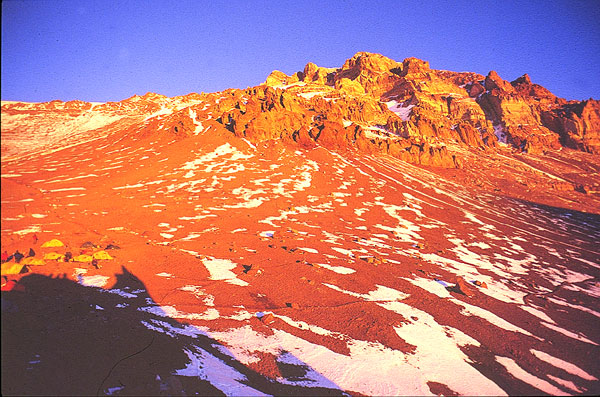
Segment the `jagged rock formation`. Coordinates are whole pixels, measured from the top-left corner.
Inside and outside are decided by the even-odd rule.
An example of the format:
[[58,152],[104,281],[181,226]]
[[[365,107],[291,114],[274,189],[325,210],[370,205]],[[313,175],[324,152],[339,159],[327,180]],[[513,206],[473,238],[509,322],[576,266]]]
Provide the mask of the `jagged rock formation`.
[[[388,154],[412,163],[442,167],[461,167],[460,147],[488,150],[503,146],[511,150],[538,153],[563,147],[600,154],[600,101],[569,101],[557,97],[525,75],[512,82],[505,81],[493,70],[486,76],[468,72],[455,72],[431,69],[428,62],[413,58],[398,62],[379,54],[359,52],[338,68],[324,68],[309,62],[304,69],[289,76],[278,70],[271,73],[264,84],[243,90],[234,89],[208,94],[192,94],[172,98],[152,93],[132,97],[122,101],[94,104],[78,101],[33,104],[12,103],[3,105],[3,114],[28,114],[33,111],[52,112],[57,119],[74,118],[82,121],[70,128],[73,133],[85,129],[114,127],[128,130],[137,134],[151,134],[157,131],[168,131],[181,138],[211,129],[211,133],[231,133],[254,142],[273,140],[309,147],[318,145],[330,148]],[[10,119],[2,132],[10,135],[12,126]]]
[[[301,95],[321,88],[324,98],[333,104],[321,110],[329,121],[338,122],[340,113],[343,120],[352,121],[363,129],[381,126],[387,132],[386,136],[368,137],[369,147],[379,149],[417,163],[422,163],[423,146],[420,146],[419,155],[408,155],[396,148],[403,147],[406,152],[416,154],[414,147],[424,141],[438,147],[456,142],[479,148],[497,147],[499,143],[505,143],[518,150],[529,152],[541,152],[548,149],[558,149],[562,146],[598,154],[600,106],[597,101],[567,101],[554,95],[542,86],[532,83],[527,74],[511,82],[505,81],[493,70],[486,77],[473,73],[460,73],[431,69],[427,62],[414,58],[409,58],[400,63],[378,54],[360,52],[348,59],[340,69],[320,68],[312,63],[307,64],[303,71],[289,76],[277,71],[267,78],[266,85]],[[360,119],[347,117],[357,105],[362,109]],[[341,130],[328,128],[330,133],[345,135]],[[384,102],[390,110],[375,106]],[[425,155],[425,165],[429,163]],[[391,141],[384,143],[380,139]]]
[[566,103],[559,107],[541,112],[541,120],[544,126],[558,133],[562,142],[565,146],[596,154],[600,153],[600,136],[599,132],[600,120],[600,101],[591,99],[586,101],[571,103]]

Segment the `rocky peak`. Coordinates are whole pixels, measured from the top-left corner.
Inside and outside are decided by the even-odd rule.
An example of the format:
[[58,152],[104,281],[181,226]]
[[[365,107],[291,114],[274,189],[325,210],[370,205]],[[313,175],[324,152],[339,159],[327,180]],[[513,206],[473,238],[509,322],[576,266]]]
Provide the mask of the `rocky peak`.
[[305,82],[312,82],[327,85],[332,85],[333,82],[332,77],[332,73],[335,69],[320,67],[313,63],[309,61],[306,65],[303,71],[296,74],[299,78]]
[[[380,54],[364,52],[358,52],[351,58],[346,61],[342,67],[334,74],[334,81],[337,88],[347,92],[360,93],[364,92],[376,98],[380,98],[385,93],[391,90],[399,80],[396,70],[401,69],[402,64],[395,61]],[[348,80],[357,82],[362,88],[361,90],[356,84],[350,84]]]
[[141,96],[136,94],[120,102],[131,103],[139,103],[137,102],[146,103],[157,103],[162,102],[168,99],[166,96],[152,92],[148,92]]
[[317,65],[311,62],[308,62],[305,66],[304,71],[303,69],[304,76],[311,76],[315,74],[319,68]]
[[148,92],[141,97],[143,100],[154,101],[160,101],[168,99],[169,98],[164,95],[159,94],[152,92]]
[[600,101],[591,99],[586,101],[565,103],[561,106],[554,109],[541,112],[541,119],[544,126],[560,135],[562,141],[566,146],[592,153],[600,154]]
[[402,63],[401,71],[400,75],[405,76],[411,74],[421,73],[425,73],[430,71],[430,67],[429,62],[416,58],[412,57],[410,58],[406,58]]
[[346,61],[342,67],[341,71],[351,70],[358,71],[358,74],[363,73],[369,74],[380,73],[384,73],[388,72],[392,69],[399,67],[399,63],[380,54],[365,52],[358,52],[351,58]]
[[498,75],[496,71],[492,70],[487,74],[485,81],[485,87],[488,91],[497,90],[508,92],[514,92],[512,85],[508,82],[504,80]]
[[[568,102],[555,96],[542,86],[533,83],[527,73],[511,82],[504,80],[493,70],[485,77],[476,73],[443,71],[431,69],[427,61],[412,57],[398,62],[379,54],[366,52],[357,52],[338,69],[321,68],[310,61],[302,71],[290,76],[275,70],[267,80],[267,85],[279,87],[302,81],[311,85],[291,88],[296,94],[263,104],[262,109],[287,112],[305,114],[307,110],[316,111],[331,122],[342,123],[354,122],[367,131],[382,125],[395,136],[404,139],[424,139],[433,142],[460,142],[469,146],[495,148],[499,142],[511,145],[516,149],[537,152],[564,146],[597,153],[599,146],[598,130],[599,119],[597,101],[589,104],[576,101]],[[389,142],[378,141],[369,131],[370,140],[394,153]],[[313,99],[310,104],[293,100],[296,96]],[[387,103],[388,109],[377,110],[375,104]],[[309,132],[313,127],[307,124],[301,126]],[[330,124],[326,131],[333,134],[333,130]],[[326,91],[328,99],[321,98]],[[320,134],[321,142],[327,137]],[[317,88],[321,93],[312,94]]]
[[520,84],[524,84],[531,85],[532,83],[529,75],[528,74],[524,74],[524,75],[511,82],[511,85],[515,86]]
[[532,83],[532,82],[528,74],[523,75],[510,83],[515,89],[518,93],[524,96],[534,97],[535,98],[549,100],[555,102],[562,102],[557,97],[548,90],[540,85]]

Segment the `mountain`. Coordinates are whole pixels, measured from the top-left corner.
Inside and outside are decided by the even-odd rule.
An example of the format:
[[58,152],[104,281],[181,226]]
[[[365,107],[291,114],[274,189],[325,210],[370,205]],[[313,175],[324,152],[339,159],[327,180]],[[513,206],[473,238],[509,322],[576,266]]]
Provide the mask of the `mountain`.
[[[359,52],[338,68],[323,68],[311,63],[291,76],[274,70],[259,87],[172,97],[151,93],[117,102],[2,102],[2,217],[1,244],[7,254],[32,252],[24,273],[10,274],[18,265],[13,258],[3,264],[2,321],[2,394],[202,394],[255,395],[264,394],[471,395],[600,393],[600,254],[599,101],[567,101],[523,77],[508,83],[492,71],[487,76],[430,69],[429,63],[413,58],[398,62],[377,54]],[[64,246],[41,247],[54,238]],[[64,261],[68,251],[76,260]]]
[[[409,58],[399,63],[378,54],[358,53],[338,69],[323,69],[309,62],[303,72],[288,76],[276,71],[268,77],[266,84],[275,87],[285,86],[297,92],[313,92],[318,87],[331,94],[323,96],[337,102],[324,112],[328,120],[336,122],[352,121],[362,128],[355,134],[364,135],[364,129],[379,126],[395,139],[393,144],[378,144],[383,151],[397,155],[396,145],[406,148],[409,141],[414,145],[422,141],[439,144],[457,142],[476,147],[497,147],[499,143],[507,143],[516,149],[538,153],[548,149],[557,149],[563,146],[598,154],[599,147],[600,103],[596,100],[577,102],[558,98],[546,89],[532,82],[527,74],[510,83],[503,80],[492,70],[486,77],[473,73],[460,73],[430,69],[428,62],[413,58]],[[361,111],[361,117],[353,117],[351,109],[356,106],[368,109],[367,116]],[[416,158],[402,155],[400,157],[419,162]],[[381,106],[382,102],[387,105],[388,110]]]

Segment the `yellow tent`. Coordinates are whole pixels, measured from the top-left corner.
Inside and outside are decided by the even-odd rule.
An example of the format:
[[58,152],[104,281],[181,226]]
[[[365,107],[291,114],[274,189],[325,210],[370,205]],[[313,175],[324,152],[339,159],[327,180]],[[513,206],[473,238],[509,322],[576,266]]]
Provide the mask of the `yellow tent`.
[[61,260],[65,257],[63,256],[65,255],[54,252],[48,252],[50,253],[46,253],[43,258],[45,260]]
[[92,262],[93,258],[92,256],[83,254],[81,255],[80,255],[73,257],[73,261],[78,262]]
[[45,265],[45,263],[43,259],[41,259],[33,257],[26,257],[28,258],[24,258],[20,263],[25,265],[29,265],[38,266]]
[[43,243],[41,247],[45,248],[48,247],[60,247],[64,246],[63,242],[60,242],[62,241],[55,239],[53,239]]
[[1,264],[1,275],[7,275],[18,274],[27,272],[27,268],[24,264],[20,263],[13,263],[7,262]]
[[104,260],[109,260],[114,259],[105,251],[98,251],[93,254],[93,258],[95,259]]

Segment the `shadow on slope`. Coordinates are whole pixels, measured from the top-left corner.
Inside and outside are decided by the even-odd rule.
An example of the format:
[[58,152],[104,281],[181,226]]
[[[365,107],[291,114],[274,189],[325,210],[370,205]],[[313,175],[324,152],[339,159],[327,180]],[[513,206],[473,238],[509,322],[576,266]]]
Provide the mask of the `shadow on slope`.
[[[291,376],[281,371],[283,384],[262,375],[235,359],[233,354],[219,342],[194,326],[195,333],[186,333],[191,327],[170,318],[150,298],[143,283],[124,268],[117,276],[117,283],[109,290],[83,286],[65,278],[53,278],[37,274],[25,276],[20,283],[25,286],[26,292],[2,292],[2,395],[96,395],[100,394],[179,395],[261,394],[293,395],[304,394],[333,395],[345,394],[330,381],[319,382],[332,387],[304,387],[294,383],[299,369],[311,370],[308,366],[285,351],[280,354],[289,369],[294,367]],[[190,375],[190,368],[195,376],[174,375],[179,369]],[[219,377],[211,377],[215,372],[224,370]],[[194,351],[198,353],[195,361],[189,353]],[[157,310],[138,310],[143,307]],[[217,364],[216,368],[209,368],[211,364]],[[211,385],[210,379],[220,387]],[[167,332],[174,329],[181,332]]]
[[[597,242],[600,237],[600,214],[547,205],[522,199],[509,198],[510,201],[516,203],[513,212],[510,216],[515,220],[528,222],[535,227],[535,231],[548,231],[554,234],[561,233],[567,237],[562,239],[569,242],[576,240],[577,244],[582,248],[596,252]],[[597,256],[596,261],[600,260]]]
[[548,205],[531,201],[515,199],[511,199],[521,203],[543,211],[547,216],[559,218],[567,218],[574,223],[582,223],[591,227],[595,232],[600,233],[600,213],[587,212],[566,208]]

